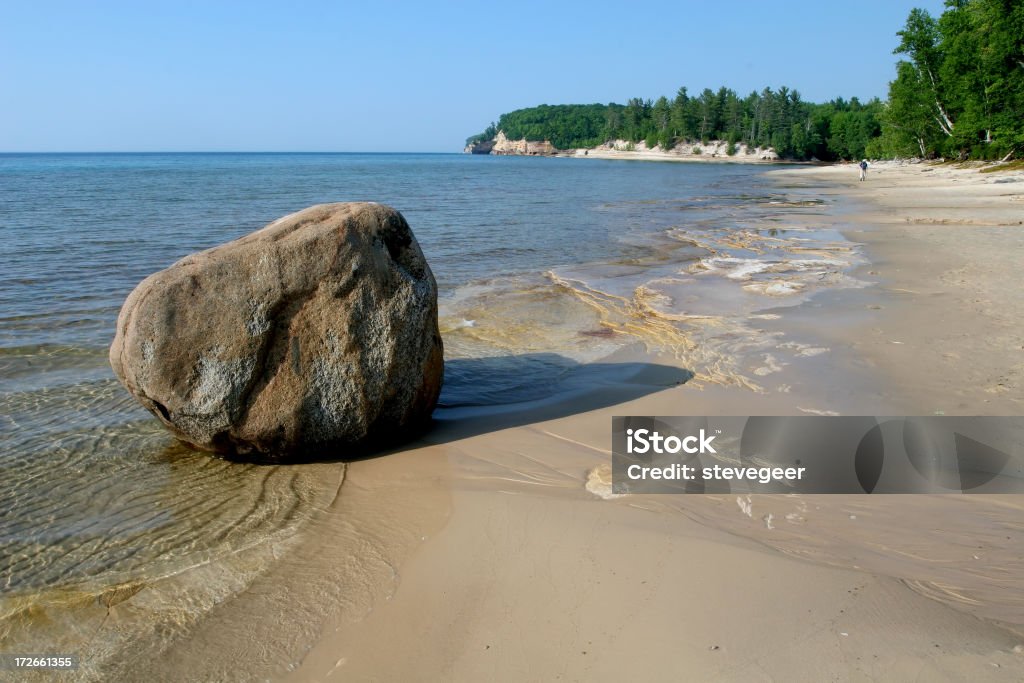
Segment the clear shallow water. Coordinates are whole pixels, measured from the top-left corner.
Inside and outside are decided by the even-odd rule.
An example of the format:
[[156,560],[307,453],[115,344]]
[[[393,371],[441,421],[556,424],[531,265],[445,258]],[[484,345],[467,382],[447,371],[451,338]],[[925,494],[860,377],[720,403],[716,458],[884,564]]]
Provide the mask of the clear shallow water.
[[409,219],[439,283],[442,328],[448,359],[500,359],[449,365],[442,407],[507,404],[551,396],[578,364],[596,360],[629,345],[678,359],[700,381],[758,387],[759,378],[745,373],[738,359],[773,344],[756,329],[758,310],[801,300],[821,287],[856,285],[844,273],[859,257],[839,234],[792,225],[785,216],[819,211],[814,202],[793,201],[766,183],[763,166],[635,163],[614,161],[449,155],[187,154],[84,155],[0,155],[0,497],[0,637],[30,638],[38,618],[48,624],[42,644],[83,637],[62,595],[105,603],[157,578],[187,572],[294,533],[334,501],[345,471],[339,463],[281,469],[230,464],[181,448],[115,382],[105,356],[120,305],[137,282],[187,254],[244,235],[283,215],[320,202],[371,200],[393,205]]

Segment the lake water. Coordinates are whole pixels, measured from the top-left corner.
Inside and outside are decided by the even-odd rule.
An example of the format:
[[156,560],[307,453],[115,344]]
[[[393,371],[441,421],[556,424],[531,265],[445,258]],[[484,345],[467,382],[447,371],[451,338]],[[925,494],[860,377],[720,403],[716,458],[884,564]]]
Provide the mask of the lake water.
[[[256,547],[280,547],[338,495],[345,468],[336,462],[285,469],[228,463],[181,447],[115,381],[106,358],[120,304],[141,279],[192,252],[239,237],[291,212],[322,202],[373,200],[399,208],[413,228],[439,284],[441,325],[447,358],[488,361],[449,365],[440,408],[515,404],[557,394],[573,368],[630,347],[675,360],[699,381],[757,387],[758,377],[745,374],[736,359],[765,343],[754,324],[764,308],[798,302],[823,287],[856,285],[846,273],[860,256],[839,234],[792,225],[783,216],[817,211],[816,202],[786,196],[763,177],[765,166],[446,155],[280,154],[80,154],[72,155],[0,155],[0,538],[0,638],[49,651],[82,646],[81,607],[110,608],[158,578],[177,576]],[[187,614],[209,609],[233,589],[226,583],[192,595]],[[113,652],[122,642],[110,636],[103,646]]]

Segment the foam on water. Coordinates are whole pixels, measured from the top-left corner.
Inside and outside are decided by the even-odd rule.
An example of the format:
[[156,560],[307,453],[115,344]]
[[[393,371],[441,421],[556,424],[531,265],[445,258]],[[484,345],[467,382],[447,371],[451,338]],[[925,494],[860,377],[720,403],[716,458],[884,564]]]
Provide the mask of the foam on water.
[[612,470],[610,464],[604,463],[593,468],[588,472],[585,486],[586,490],[599,498],[606,500],[611,500],[623,497],[628,494],[619,494],[613,493]]
[[[796,305],[824,288],[864,286],[848,274],[862,259],[855,246],[834,231],[801,226],[779,227],[759,214],[761,204],[723,204],[721,196],[715,212],[728,205],[728,220],[705,220],[695,226],[671,223],[656,230],[624,233],[620,238],[632,247],[628,258],[560,265],[545,272],[542,279],[534,275],[515,278],[494,278],[461,286],[441,302],[442,326],[452,356],[482,356],[551,349],[580,362],[591,362],[624,346],[641,343],[651,354],[673,358],[695,373],[697,381],[762,390],[757,377],[764,377],[763,365],[749,368],[744,361],[761,351],[771,351],[779,344],[774,335],[763,331],[756,321],[774,316],[759,312],[767,306]],[[819,204],[777,200],[794,212]],[[473,318],[473,329],[467,330],[459,321]],[[656,203],[639,205],[664,207]]]

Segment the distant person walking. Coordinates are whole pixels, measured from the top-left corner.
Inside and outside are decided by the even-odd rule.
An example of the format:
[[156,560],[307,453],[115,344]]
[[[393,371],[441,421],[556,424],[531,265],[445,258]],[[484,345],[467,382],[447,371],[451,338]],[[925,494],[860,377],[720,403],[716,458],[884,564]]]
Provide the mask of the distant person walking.
[[859,163],[860,175],[859,180],[863,182],[866,178],[866,172],[868,168],[868,163],[866,159],[861,159],[863,160]]

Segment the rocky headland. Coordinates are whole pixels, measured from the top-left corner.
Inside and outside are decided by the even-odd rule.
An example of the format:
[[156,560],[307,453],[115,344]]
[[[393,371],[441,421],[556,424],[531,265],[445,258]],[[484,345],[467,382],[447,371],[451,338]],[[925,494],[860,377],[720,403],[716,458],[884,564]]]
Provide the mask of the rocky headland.
[[554,156],[561,152],[548,141],[530,141],[525,138],[518,140],[510,140],[503,131],[499,131],[493,139],[476,142],[466,146],[464,153],[502,155],[537,156]]

